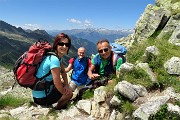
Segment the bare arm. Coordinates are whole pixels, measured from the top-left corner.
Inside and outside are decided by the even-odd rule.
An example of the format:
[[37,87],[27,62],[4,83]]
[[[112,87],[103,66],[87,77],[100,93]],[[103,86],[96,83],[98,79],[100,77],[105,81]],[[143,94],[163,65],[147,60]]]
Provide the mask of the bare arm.
[[91,65],[88,70],[88,75],[91,80],[93,80],[97,79],[100,75],[98,74],[94,74],[93,72],[95,69],[95,65],[91,64]]
[[69,64],[67,68],[65,68],[65,72],[67,73],[68,72],[72,69],[72,64]]
[[96,68],[95,67],[94,65],[91,65],[88,70],[88,75],[90,79],[93,73],[92,71]]
[[60,68],[54,68],[52,69],[51,70],[51,71],[53,79],[54,84],[58,91],[60,91],[63,95],[64,93],[63,85],[60,78]]
[[117,61],[116,70],[116,76],[119,76],[120,70],[119,72],[120,67],[123,63],[123,59],[121,58],[120,57]]
[[[53,79],[54,84],[58,91],[62,92],[61,93],[66,95],[71,93],[71,90],[69,88],[67,77],[63,64],[62,63],[60,64],[61,68],[62,69],[58,68],[53,68],[51,71]],[[61,75],[64,81],[62,83],[60,76]]]
[[60,64],[61,70],[61,74],[64,81],[64,85],[67,86],[69,86],[66,72],[65,71],[64,65],[62,63]]

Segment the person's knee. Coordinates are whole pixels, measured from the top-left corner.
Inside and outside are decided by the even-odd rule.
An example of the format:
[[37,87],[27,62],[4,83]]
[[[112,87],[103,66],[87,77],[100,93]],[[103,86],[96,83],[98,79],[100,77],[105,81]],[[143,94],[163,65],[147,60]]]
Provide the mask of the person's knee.
[[73,93],[71,92],[67,95],[66,96],[67,99],[71,99],[73,95]]
[[71,99],[73,95],[72,91],[69,95],[70,100]]
[[61,98],[65,100],[70,100],[72,98],[73,94],[71,91],[70,93],[62,96]]
[[75,91],[75,90],[77,86],[74,82],[75,81],[71,81],[69,85],[71,90],[74,91]]

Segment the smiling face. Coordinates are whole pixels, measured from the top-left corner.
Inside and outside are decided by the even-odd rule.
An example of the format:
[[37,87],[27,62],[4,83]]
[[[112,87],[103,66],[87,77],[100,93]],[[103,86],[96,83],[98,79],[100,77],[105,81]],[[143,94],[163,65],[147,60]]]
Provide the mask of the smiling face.
[[97,44],[97,48],[98,52],[103,59],[107,59],[111,54],[111,48],[108,42],[102,42]]
[[67,38],[61,38],[61,42],[60,40],[58,44],[57,43],[57,48],[58,56],[61,57],[66,54],[67,54],[67,52],[69,47],[69,43]]
[[82,58],[85,56],[85,48],[84,47],[80,47],[78,50],[78,54],[77,52],[79,58],[81,59]]
[[53,48],[52,51],[56,53],[56,55],[57,53],[59,57],[61,57],[65,54],[68,54],[69,50],[71,46],[71,39],[67,34],[61,33],[57,35],[55,39],[53,44]]

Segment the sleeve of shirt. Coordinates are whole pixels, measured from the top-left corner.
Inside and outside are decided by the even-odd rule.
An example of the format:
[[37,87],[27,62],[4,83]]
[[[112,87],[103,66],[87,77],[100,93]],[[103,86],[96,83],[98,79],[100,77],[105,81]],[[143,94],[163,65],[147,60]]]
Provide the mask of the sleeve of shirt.
[[92,66],[90,65],[92,64],[90,59],[88,59],[88,67]]
[[91,60],[92,65],[95,65],[94,58]]
[[120,57],[117,61],[116,68],[117,71],[123,63],[122,57],[121,59]]
[[97,54],[92,58],[91,63],[93,65],[95,65],[96,64],[94,60],[95,58],[98,54]]
[[50,69],[56,68],[60,68],[60,64],[61,60],[59,60],[56,56],[52,55],[51,54],[50,61]]
[[70,58],[69,63],[69,64],[73,64],[74,60],[74,58]]

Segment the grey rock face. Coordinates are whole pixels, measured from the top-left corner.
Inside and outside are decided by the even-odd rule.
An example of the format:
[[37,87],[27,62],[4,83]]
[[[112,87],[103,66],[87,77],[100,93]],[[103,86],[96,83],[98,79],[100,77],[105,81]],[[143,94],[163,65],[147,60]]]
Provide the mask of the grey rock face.
[[163,9],[159,7],[151,5],[148,5],[145,10],[145,11],[140,18],[136,23],[135,30],[135,39],[137,39],[137,41],[141,41],[148,38],[149,37],[154,33],[159,26],[162,20],[165,15],[166,13],[167,15],[167,11],[166,11]]
[[167,72],[170,74],[180,75],[180,58],[178,57],[173,57],[165,63],[164,66]]
[[180,22],[179,20],[179,25],[177,26],[169,40],[169,42],[178,46],[180,46]]

